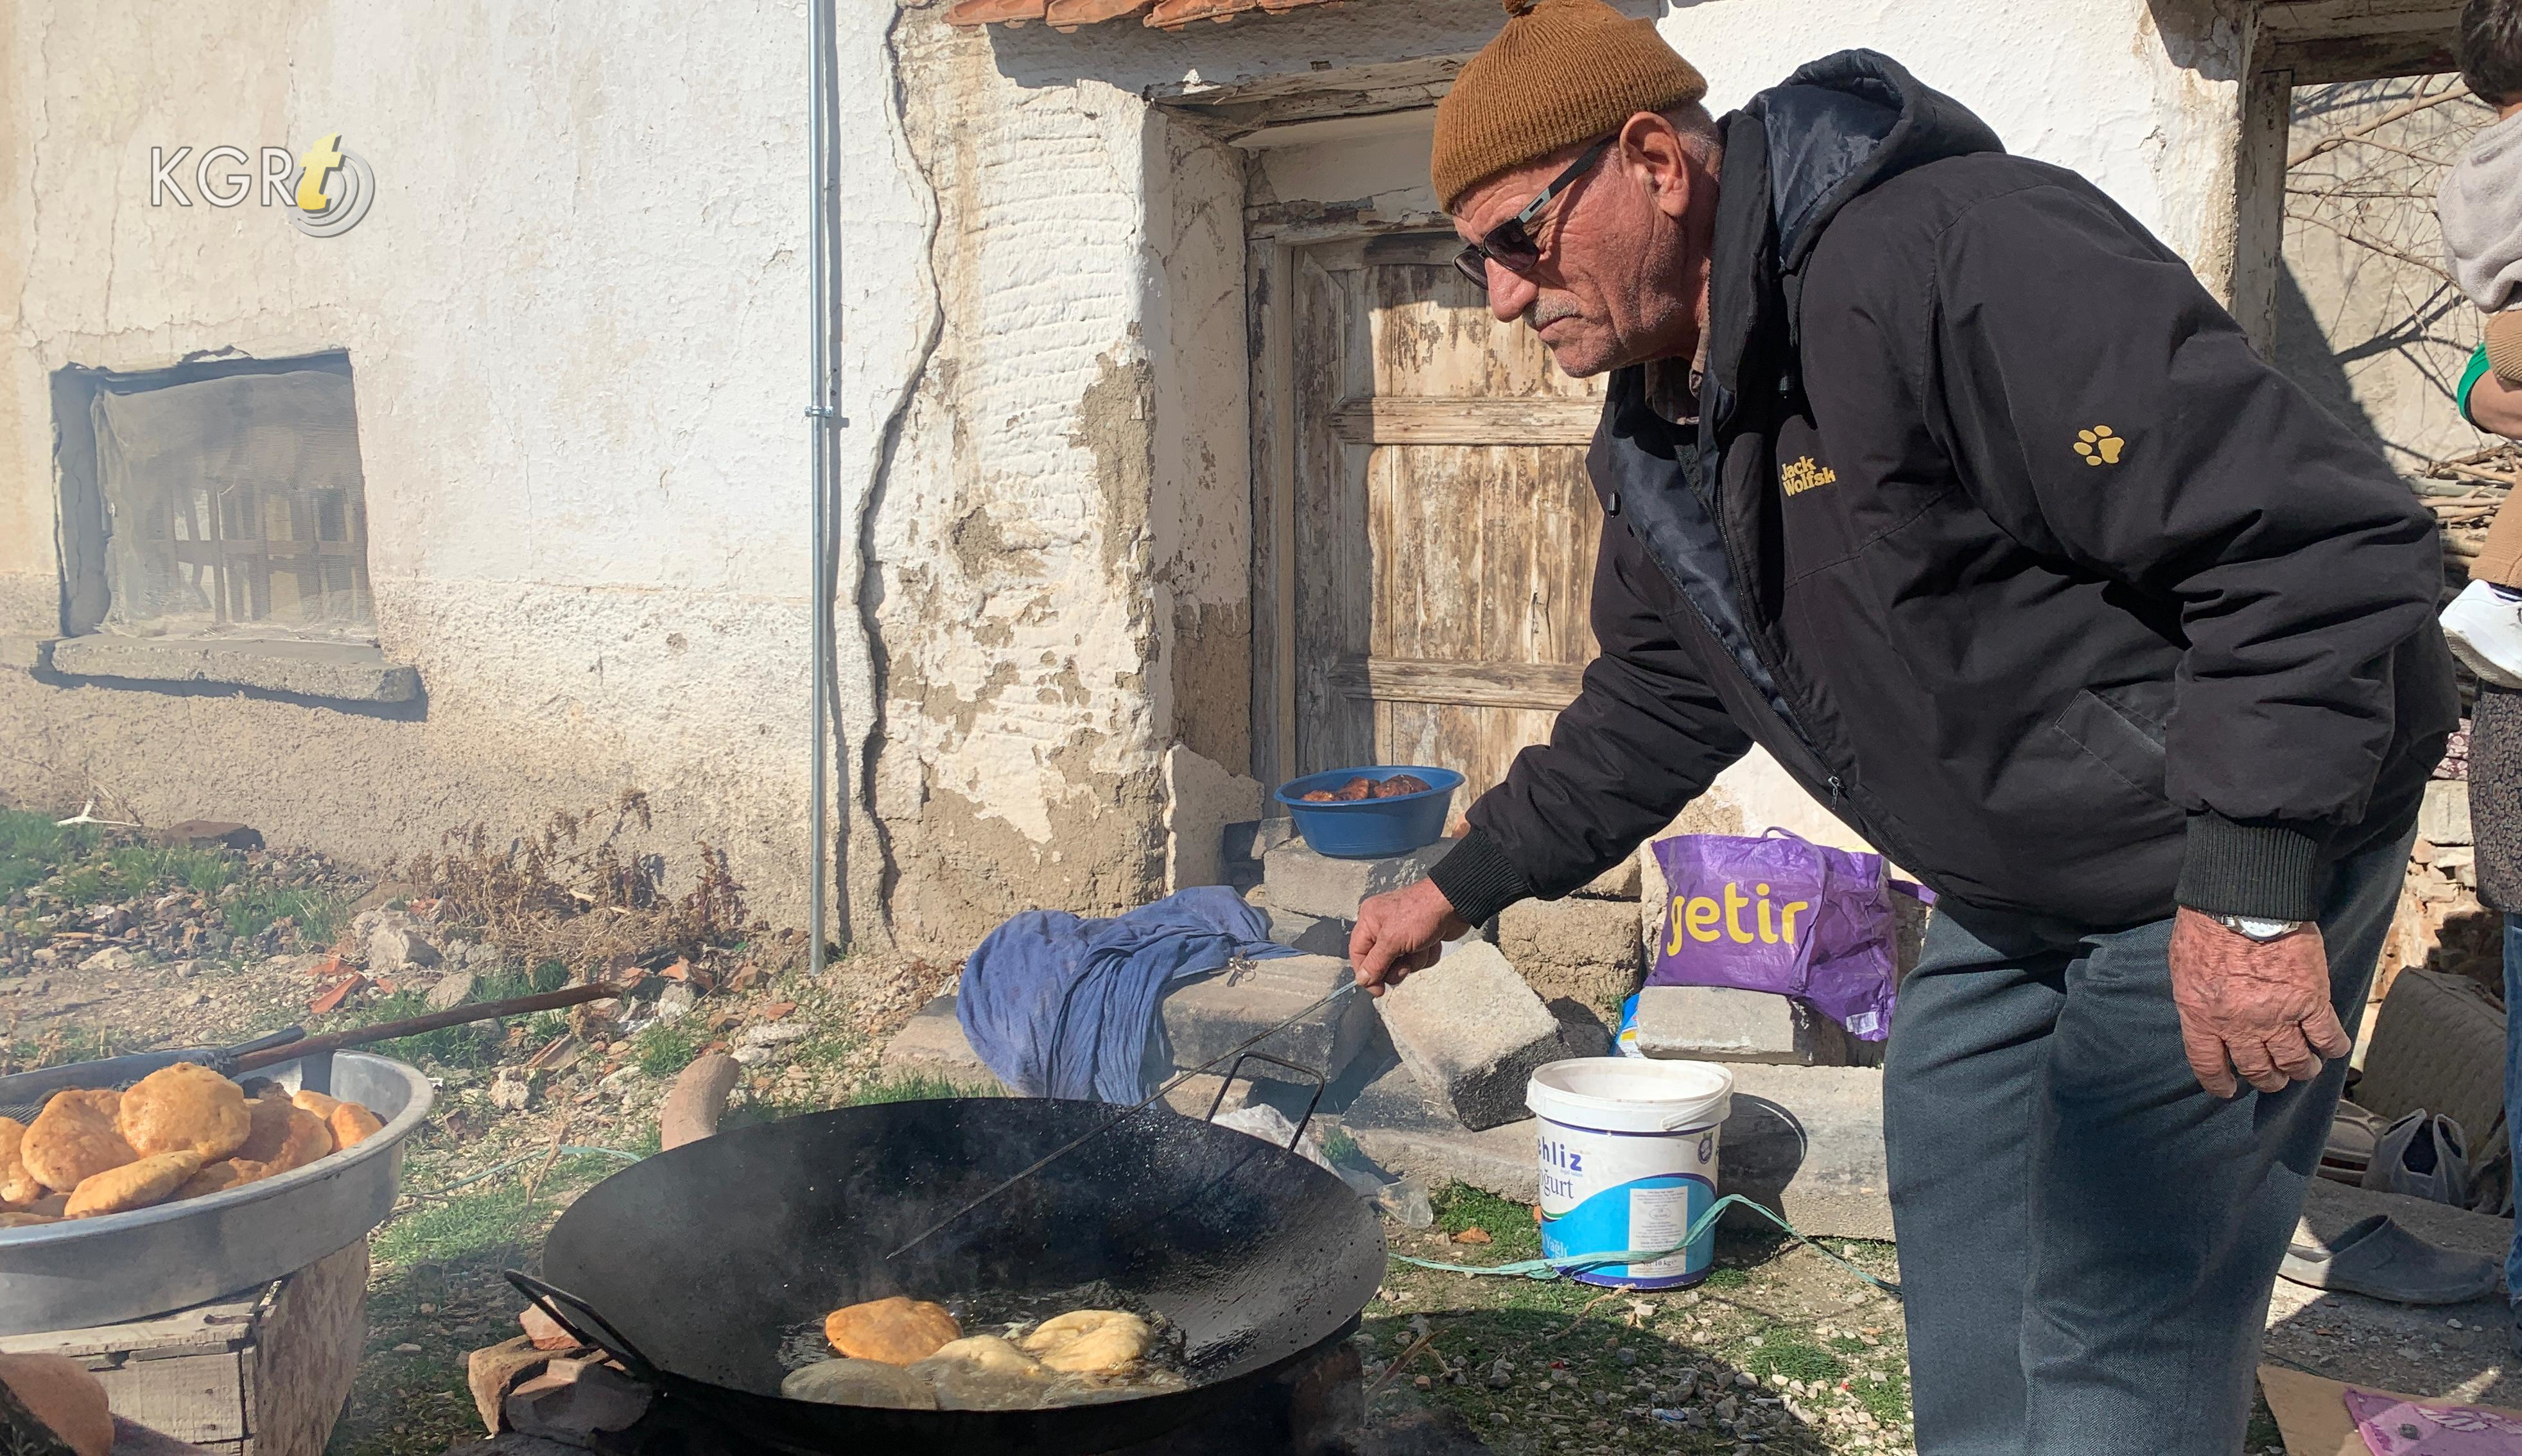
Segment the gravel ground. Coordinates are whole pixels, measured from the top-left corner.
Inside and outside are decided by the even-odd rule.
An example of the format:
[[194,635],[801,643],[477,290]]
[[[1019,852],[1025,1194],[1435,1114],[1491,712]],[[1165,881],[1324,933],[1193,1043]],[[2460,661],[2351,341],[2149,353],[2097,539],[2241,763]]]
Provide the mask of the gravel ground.
[[[1377,1410],[1416,1400],[1451,1404],[1499,1451],[1784,1452],[1897,1452],[1909,1450],[1905,1350],[1896,1301],[1808,1247],[1774,1240],[1719,1236],[1716,1266],[1705,1284],[1690,1291],[1643,1292],[1424,1270],[1396,1261],[1365,1323],[1371,1383],[1381,1379]],[[1387,1229],[1395,1252],[1445,1262],[1492,1265],[1538,1252],[1529,1210],[1458,1186],[1437,1196],[1438,1228],[1422,1233]],[[1832,1241],[1832,1246],[1870,1273],[1893,1278],[1891,1246]]]
[[[356,1387],[330,1448],[334,1456],[432,1456],[480,1432],[463,1377],[466,1353],[510,1336],[522,1301],[499,1276],[504,1267],[534,1267],[542,1233],[575,1197],[628,1160],[655,1151],[657,1105],[676,1071],[706,1048],[727,1047],[749,1061],[729,1120],[777,1117],[880,1097],[952,1095],[944,1086],[880,1083],[875,1070],[885,1039],[946,977],[928,964],[843,960],[817,985],[801,971],[802,938],[763,934],[707,952],[677,979],[652,973],[608,1015],[546,1015],[444,1032],[385,1049],[419,1064],[440,1086],[439,1112],[408,1146],[402,1199],[374,1237],[368,1341]],[[1395,1261],[1358,1336],[1379,1420],[1426,1406],[1451,1407],[1498,1452],[1908,1452],[1906,1344],[1896,1302],[1810,1248],[1784,1240],[1719,1237],[1716,1270],[1695,1291],[1644,1293],[1421,1269]],[[565,967],[527,965],[399,886],[308,854],[163,850],[88,835],[54,836],[39,817],[0,812],[0,1060],[8,1070],[116,1052],[232,1043],[296,1021],[313,1032],[417,1012],[444,976],[468,974],[465,1000],[486,1000],[559,983]],[[1394,1253],[1476,1265],[1537,1253],[1530,1210],[1459,1186],[1436,1194],[1437,1229],[1385,1228]],[[376,964],[367,948],[378,927],[430,944],[437,965]],[[1873,1274],[1895,1277],[1892,1246],[1832,1241],[1832,1247]],[[2274,1442],[2263,1411],[2248,1450]],[[335,988],[339,1005],[309,1010]]]

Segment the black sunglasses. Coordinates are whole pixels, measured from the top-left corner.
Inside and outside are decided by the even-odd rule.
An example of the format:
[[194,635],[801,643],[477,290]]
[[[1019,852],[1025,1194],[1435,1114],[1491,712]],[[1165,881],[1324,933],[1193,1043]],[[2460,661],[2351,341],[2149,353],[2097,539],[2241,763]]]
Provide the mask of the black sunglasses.
[[1540,261],[1543,250],[1528,229],[1552,200],[1562,194],[1578,178],[1596,164],[1616,139],[1616,132],[1594,143],[1520,211],[1486,233],[1481,239],[1467,246],[1453,260],[1458,270],[1484,293],[1487,288],[1486,262],[1493,261],[1519,276],[1528,274]]

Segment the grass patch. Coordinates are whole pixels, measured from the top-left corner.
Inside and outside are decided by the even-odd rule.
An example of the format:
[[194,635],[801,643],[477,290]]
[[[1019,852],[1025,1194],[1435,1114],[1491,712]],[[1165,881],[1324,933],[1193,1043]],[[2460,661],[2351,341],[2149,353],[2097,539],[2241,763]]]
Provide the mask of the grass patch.
[[1910,1386],[1905,1369],[1895,1369],[1885,1373],[1861,1378],[1850,1382],[1850,1390],[1870,1413],[1887,1429],[1895,1432],[1902,1430],[1910,1418]]
[[1484,1247],[1487,1253],[1502,1259],[1537,1257],[1541,1251],[1540,1235],[1528,1205],[1513,1202],[1488,1192],[1453,1182],[1435,1193],[1429,1199],[1438,1219],[1436,1226],[1450,1237],[1477,1227],[1491,1236],[1492,1243]]
[[[432,1062],[450,1067],[484,1066],[497,1059],[502,1037],[497,1022],[478,1022],[458,1025],[374,1044],[373,1049],[407,1060]],[[424,1014],[429,1010],[424,992],[406,991],[347,1007],[323,1019],[325,1032],[352,1029]]]
[[1782,1375],[1791,1380],[1835,1382],[1847,1376],[1849,1368],[1838,1355],[1811,1343],[1795,1335],[1772,1331],[1761,1345],[1751,1350],[1742,1364],[1749,1372],[1765,1381],[1772,1374]]
[[46,815],[22,811],[0,810],[0,896],[11,895],[40,882],[66,862],[82,856],[96,843],[96,831],[86,825],[64,829]]
[[111,876],[127,890],[138,891],[162,885],[178,885],[206,897],[215,896],[237,879],[238,864],[227,852],[211,849],[125,844],[108,851],[103,858]]
[[704,1044],[704,1032],[684,1024],[693,1018],[687,1016],[681,1021],[671,1023],[660,1021],[645,1028],[632,1039],[630,1059],[647,1076],[662,1079],[674,1077],[696,1057]]
[[914,1101],[1004,1096],[996,1089],[958,1084],[945,1078],[916,1073],[877,1079],[852,1093],[844,1105],[861,1105]]
[[111,886],[105,866],[84,865],[61,872],[58,884],[58,892],[63,900],[72,908],[82,909],[95,905],[109,897]]
[[568,968],[557,962],[545,962],[529,969],[501,969],[477,976],[469,1001],[483,1003],[511,999],[560,990],[568,983]]
[[519,1184],[492,1185],[487,1192],[425,1203],[381,1228],[375,1236],[373,1254],[380,1263],[407,1264],[424,1260],[452,1262],[488,1258],[521,1248],[534,1231],[537,1210]]
[[339,898],[319,891],[252,881],[222,910],[230,934],[250,940],[285,917],[295,923],[300,943],[310,948],[333,944],[347,916],[347,904]]

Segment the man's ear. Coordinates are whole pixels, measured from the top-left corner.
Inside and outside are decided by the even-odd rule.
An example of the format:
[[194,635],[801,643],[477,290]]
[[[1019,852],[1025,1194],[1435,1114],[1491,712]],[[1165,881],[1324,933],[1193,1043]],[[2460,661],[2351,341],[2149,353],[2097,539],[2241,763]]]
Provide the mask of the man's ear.
[[1643,112],[1633,115],[1618,133],[1618,164],[1646,187],[1651,203],[1668,218],[1679,219],[1688,210],[1693,181],[1688,153],[1676,128],[1667,118],[1655,113]]

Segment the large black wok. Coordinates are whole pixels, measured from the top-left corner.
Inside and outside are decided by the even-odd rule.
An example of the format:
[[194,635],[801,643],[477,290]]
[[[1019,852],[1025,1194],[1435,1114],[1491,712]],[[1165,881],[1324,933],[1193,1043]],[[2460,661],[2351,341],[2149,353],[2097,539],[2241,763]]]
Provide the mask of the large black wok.
[[[1094,1453],[1155,1436],[1240,1395],[1306,1353],[1340,1338],[1377,1289],[1386,1262],[1374,1212],[1332,1174],[1253,1137],[1153,1107],[1122,1122],[894,1261],[884,1255],[957,1206],[1114,1114],[1105,1104],[1047,1100],[964,1099],[871,1104],[729,1131],[647,1159],[590,1189],[557,1221],[544,1245],[543,1278],[567,1295],[552,1312],[674,1400],[756,1442],[809,1452]],[[779,1398],[781,1334],[839,1306],[898,1293],[936,1299],[989,1291],[1049,1292],[1104,1279],[1175,1324],[1186,1336],[1191,1388],[1110,1403],[1032,1411],[911,1411],[817,1405]]]

